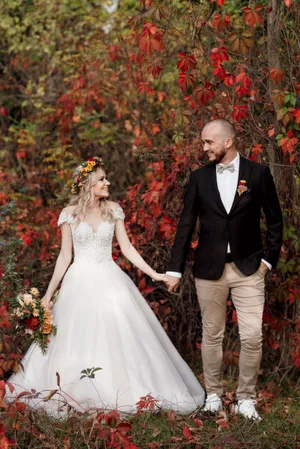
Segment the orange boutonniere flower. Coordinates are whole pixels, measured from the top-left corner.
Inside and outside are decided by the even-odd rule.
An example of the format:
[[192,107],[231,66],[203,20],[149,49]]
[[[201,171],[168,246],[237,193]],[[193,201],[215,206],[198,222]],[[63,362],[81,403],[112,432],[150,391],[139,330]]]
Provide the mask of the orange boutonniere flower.
[[246,180],[240,180],[238,186],[237,191],[239,195],[239,196],[246,192],[247,190],[248,192],[248,188],[246,184]]

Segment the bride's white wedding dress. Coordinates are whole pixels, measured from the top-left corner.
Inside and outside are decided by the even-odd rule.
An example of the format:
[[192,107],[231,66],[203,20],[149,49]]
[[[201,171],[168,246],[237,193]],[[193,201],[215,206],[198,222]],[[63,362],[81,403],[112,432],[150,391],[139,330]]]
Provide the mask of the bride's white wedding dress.
[[[165,409],[172,409],[180,413],[188,413],[203,405],[204,399],[204,392],[193,373],[172,344],[153,312],[132,281],[112,259],[112,244],[115,222],[105,221],[101,222],[95,232],[87,222],[76,224],[74,218],[63,211],[58,219],[58,226],[67,221],[71,228],[75,255],[74,261],[66,273],[53,311],[54,321],[57,326],[57,335],[51,337],[47,352],[44,356],[36,343],[30,347],[23,361],[24,371],[20,370],[9,378],[16,390],[12,396],[25,390],[33,390],[33,395],[21,397],[32,407],[46,409],[50,414],[58,415],[62,414],[64,399],[79,411],[93,408],[110,409],[117,409],[122,412],[134,412],[140,397],[150,394],[159,401],[160,406]],[[95,379],[84,378],[80,380],[82,369],[101,367],[95,374]],[[60,376],[61,392],[55,394],[50,401],[43,401],[50,391],[57,388],[56,371]],[[124,219],[124,213],[119,205],[114,212],[115,220]],[[37,397],[34,391],[40,392]],[[7,397],[12,395],[7,391]]]

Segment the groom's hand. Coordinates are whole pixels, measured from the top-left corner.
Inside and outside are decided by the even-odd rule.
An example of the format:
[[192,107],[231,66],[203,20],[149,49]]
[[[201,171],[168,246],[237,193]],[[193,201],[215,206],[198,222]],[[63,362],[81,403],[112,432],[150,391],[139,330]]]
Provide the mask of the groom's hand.
[[266,265],[262,260],[260,264],[260,268],[264,273],[265,275],[270,271],[267,265]]
[[182,278],[180,278],[167,274],[165,275],[166,279],[166,283],[168,287],[168,291],[171,292],[177,292],[178,289],[180,285],[181,279]]

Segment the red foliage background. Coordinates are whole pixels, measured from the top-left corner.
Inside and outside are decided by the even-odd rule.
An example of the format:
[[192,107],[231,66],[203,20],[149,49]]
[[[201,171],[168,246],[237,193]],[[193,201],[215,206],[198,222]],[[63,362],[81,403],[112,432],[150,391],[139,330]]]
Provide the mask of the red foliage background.
[[[270,166],[278,188],[285,219],[284,243],[278,267],[269,278],[264,321],[265,346],[263,367],[264,371],[293,372],[292,367],[300,367],[299,269],[299,97],[297,35],[300,23],[299,11],[292,2],[281,2],[277,10],[271,10],[266,0],[256,4],[240,0],[234,3],[229,0],[185,3],[171,6],[166,2],[153,3],[149,0],[116,12],[109,30],[103,28],[108,19],[101,6],[90,11],[89,1],[83,2],[81,13],[71,3],[68,11],[59,8],[49,16],[46,6],[33,11],[22,3],[14,11],[8,2],[4,4],[4,22],[14,14],[33,23],[27,33],[16,25],[14,37],[5,28],[1,29],[2,66],[0,113],[2,166],[0,176],[3,188],[0,194],[1,214],[1,344],[0,368],[2,376],[18,367],[18,358],[25,348],[19,341],[15,341],[9,322],[5,300],[24,285],[38,286],[43,292],[50,277],[58,251],[60,235],[56,225],[58,215],[67,200],[72,171],[81,160],[94,155],[101,155],[107,161],[114,199],[121,202],[125,209],[129,236],[147,261],[158,270],[165,270],[181,207],[183,188],[192,170],[205,163],[200,140],[200,129],[207,120],[223,116],[233,121],[238,131],[240,151],[247,157]],[[201,322],[189,262],[180,295],[170,295],[162,285],[155,285],[121,258],[116,247],[115,257],[136,282],[178,348],[199,372],[201,336]],[[239,354],[236,315],[228,298],[228,330],[225,343],[225,360],[230,373],[235,371]],[[191,258],[196,244],[196,236],[192,241]],[[49,19],[55,27],[48,27]]]

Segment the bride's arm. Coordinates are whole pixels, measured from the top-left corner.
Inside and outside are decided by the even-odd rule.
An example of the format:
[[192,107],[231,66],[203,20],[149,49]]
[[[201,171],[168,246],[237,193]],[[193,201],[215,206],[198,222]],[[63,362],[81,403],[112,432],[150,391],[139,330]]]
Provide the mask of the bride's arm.
[[131,243],[128,237],[123,220],[116,220],[115,231],[116,237],[120,247],[122,254],[134,265],[143,272],[149,276],[153,279],[159,281],[165,281],[165,274],[160,274],[153,270],[145,261]]
[[54,293],[59,284],[68,268],[71,262],[72,258],[72,238],[70,225],[67,223],[63,223],[61,227],[62,239],[61,245],[61,249],[56,262],[54,271],[45,295],[42,300],[48,305]]

